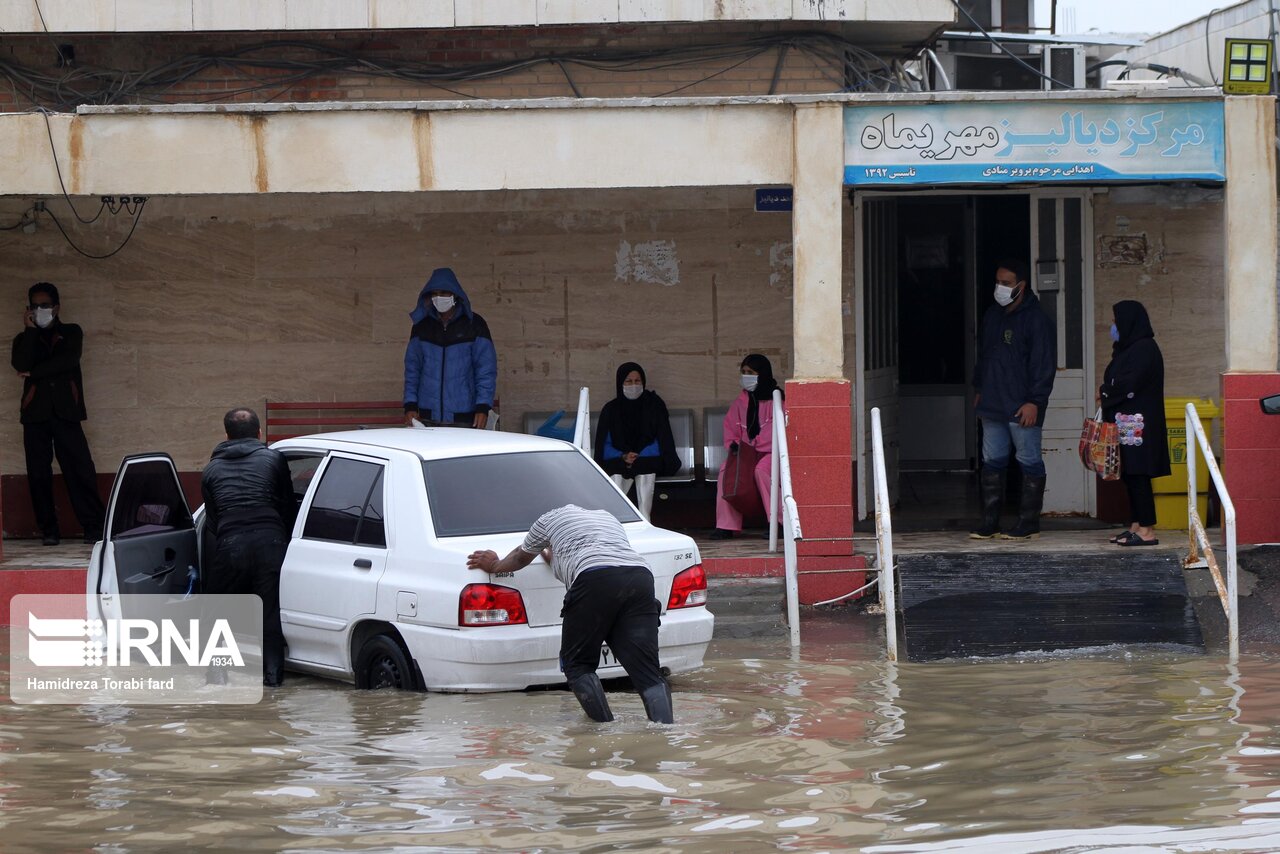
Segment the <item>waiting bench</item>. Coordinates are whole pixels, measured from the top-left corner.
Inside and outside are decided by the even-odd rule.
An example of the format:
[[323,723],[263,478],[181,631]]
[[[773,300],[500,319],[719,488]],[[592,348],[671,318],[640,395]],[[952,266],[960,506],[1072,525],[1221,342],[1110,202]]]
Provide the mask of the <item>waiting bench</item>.
[[[696,474],[694,435],[695,412],[691,409],[673,409],[668,412],[676,453],[681,462],[681,467],[675,474],[657,478],[657,482],[668,483],[694,482]],[[555,413],[551,412],[526,412],[523,421],[523,431],[528,434],[534,434]],[[599,412],[592,412],[590,416],[591,437],[593,442],[598,424]],[[567,414],[557,423],[563,430],[565,423],[573,424],[574,418],[573,414]]]

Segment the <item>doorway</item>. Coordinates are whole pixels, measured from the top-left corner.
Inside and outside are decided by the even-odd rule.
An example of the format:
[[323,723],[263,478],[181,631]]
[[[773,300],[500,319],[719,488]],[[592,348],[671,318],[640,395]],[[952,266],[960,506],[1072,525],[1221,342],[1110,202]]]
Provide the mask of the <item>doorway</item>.
[[1058,332],[1058,368],[1044,431],[1044,454],[1050,477],[1044,508],[1047,514],[1087,516],[1094,512],[1093,484],[1076,457],[1076,446],[1092,383],[1085,366],[1092,365],[1091,273],[1084,261],[1091,230],[1091,202],[1088,191],[1031,190],[1020,192],[956,193],[857,193],[854,198],[858,360],[857,413],[859,518],[866,518],[874,503],[869,432],[871,407],[880,407],[890,495],[898,519],[913,529],[951,529],[966,526],[976,512],[976,477],[981,441],[973,408],[972,379],[978,346],[979,320],[993,301],[994,270],[1001,257],[1028,260],[1033,288]]

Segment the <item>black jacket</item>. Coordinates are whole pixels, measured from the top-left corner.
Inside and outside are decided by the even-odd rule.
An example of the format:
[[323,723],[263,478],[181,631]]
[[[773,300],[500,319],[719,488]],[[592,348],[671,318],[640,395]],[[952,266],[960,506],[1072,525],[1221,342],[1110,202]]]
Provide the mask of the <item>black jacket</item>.
[[1121,474],[1160,477],[1171,473],[1164,405],[1164,369],[1161,351],[1156,342],[1145,308],[1137,301],[1123,301],[1113,306],[1119,337],[1113,348],[1113,356],[1104,373],[1104,381],[1100,391],[1104,421],[1121,423],[1120,435]]
[[206,529],[218,537],[239,529],[278,526],[286,532],[292,529],[297,512],[288,465],[282,454],[268,447],[257,438],[224,441],[216,447],[202,475],[201,490],[206,512]]
[[1010,313],[1000,305],[990,306],[982,318],[979,340],[980,347],[974,373],[974,388],[982,396],[975,411],[979,417],[997,421],[1012,422],[1018,409],[1027,403],[1036,404],[1038,411],[1037,426],[1043,426],[1056,374],[1057,353],[1056,331],[1040,306],[1037,296],[1029,288],[1018,307]]
[[16,371],[30,373],[25,379],[21,401],[20,420],[23,424],[44,422],[57,418],[73,421],[84,421],[87,417],[84,401],[80,362],[83,344],[83,332],[80,326],[55,320],[47,329],[26,328],[13,339],[11,364]]

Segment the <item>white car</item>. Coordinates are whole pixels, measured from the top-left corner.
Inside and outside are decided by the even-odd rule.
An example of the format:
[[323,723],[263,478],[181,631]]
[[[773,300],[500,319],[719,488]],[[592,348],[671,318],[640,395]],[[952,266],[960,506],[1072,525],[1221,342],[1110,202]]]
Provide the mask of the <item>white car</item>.
[[[466,567],[467,554],[485,547],[503,554],[520,544],[529,527],[546,510],[569,503],[610,512],[622,522],[632,544],[652,568],[662,612],[659,640],[661,665],[672,674],[701,667],[715,620],[706,607],[706,580],[693,539],[649,524],[591,459],[570,443],[533,436],[451,428],[394,428],[313,435],[279,441],[273,446],[288,458],[299,511],[280,577],[280,608],[289,669],[349,681],[363,688],[389,687],[443,691],[500,691],[565,682],[558,663],[563,587],[541,557],[515,575],[493,577]],[[202,509],[189,513],[172,459],[164,453],[126,457],[113,484],[104,536],[92,551],[86,590],[90,617],[113,616],[119,594],[183,594],[191,584],[188,567],[199,568]],[[626,674],[605,646],[598,673],[603,679]]]

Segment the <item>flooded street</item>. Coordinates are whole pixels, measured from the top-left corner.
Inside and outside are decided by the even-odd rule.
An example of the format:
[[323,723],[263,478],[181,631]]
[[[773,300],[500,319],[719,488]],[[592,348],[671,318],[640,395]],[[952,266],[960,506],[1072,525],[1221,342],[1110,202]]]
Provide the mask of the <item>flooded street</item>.
[[649,725],[634,694],[610,694],[618,722],[593,725],[566,691],[473,695],[360,692],[343,685],[297,676],[254,707],[73,707],[4,705],[0,728],[0,815],[5,851],[234,849],[531,851],[684,850],[1049,851],[1053,850],[1264,851],[1280,849],[1280,661],[1246,656],[1235,670],[1222,659],[1175,650],[888,665],[872,621],[843,615],[808,618],[798,661],[778,638],[713,642],[705,670],[675,679],[676,725]]

